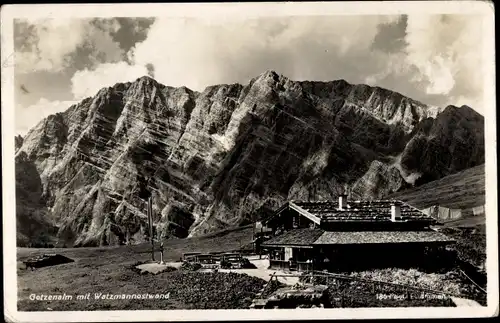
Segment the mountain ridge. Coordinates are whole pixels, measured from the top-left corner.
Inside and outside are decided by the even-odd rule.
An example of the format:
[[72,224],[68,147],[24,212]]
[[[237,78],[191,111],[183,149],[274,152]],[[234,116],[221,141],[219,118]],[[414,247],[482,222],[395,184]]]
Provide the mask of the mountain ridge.
[[63,112],[48,117],[32,128],[22,140],[17,139],[16,166],[22,168],[26,159],[38,169],[42,190],[41,196],[58,231],[54,238],[55,242],[79,246],[139,242],[147,238],[144,201],[138,197],[138,187],[146,185],[153,191],[156,235],[181,237],[202,234],[229,226],[244,224],[291,198],[316,199],[332,198],[346,184],[355,195],[364,198],[377,198],[413,185],[424,183],[484,162],[484,118],[468,107],[448,107],[439,111],[392,91],[365,85],[352,85],[343,80],[327,82],[293,81],[272,71],[266,71],[243,85],[237,83],[208,86],[201,92],[166,86],[147,76],[101,89],[94,97],[86,98]]

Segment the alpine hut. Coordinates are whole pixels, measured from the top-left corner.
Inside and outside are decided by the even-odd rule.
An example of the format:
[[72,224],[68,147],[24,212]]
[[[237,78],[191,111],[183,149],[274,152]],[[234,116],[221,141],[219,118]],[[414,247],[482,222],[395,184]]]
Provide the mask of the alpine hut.
[[[337,202],[307,202],[289,201],[262,223],[271,230],[270,238],[262,243],[261,247],[269,254],[269,268],[305,271],[314,270],[337,270],[359,268],[420,266],[430,262],[436,265],[436,259],[446,262],[445,258],[447,247],[454,243],[453,239],[435,230],[436,220],[407,204],[397,200],[374,200],[370,201],[348,200],[346,195],[340,195]],[[434,257],[431,262],[429,257]]]

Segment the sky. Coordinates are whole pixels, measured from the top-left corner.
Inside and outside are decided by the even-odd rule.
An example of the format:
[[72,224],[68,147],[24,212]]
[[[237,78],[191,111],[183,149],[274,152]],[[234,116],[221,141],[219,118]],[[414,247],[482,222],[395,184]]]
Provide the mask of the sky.
[[355,84],[362,83],[387,88],[432,106],[468,105],[483,115],[483,77],[481,68],[482,44],[481,16],[465,15],[373,16],[359,15],[317,16],[269,17],[247,20],[235,20],[169,17],[161,18],[83,18],[14,20],[16,132],[23,135],[48,115],[63,111],[86,97],[95,95],[99,89],[147,75],[168,86],[184,86],[201,92],[208,85],[235,83],[247,84],[249,80],[268,70],[273,70],[293,80],[328,81],[342,79]]

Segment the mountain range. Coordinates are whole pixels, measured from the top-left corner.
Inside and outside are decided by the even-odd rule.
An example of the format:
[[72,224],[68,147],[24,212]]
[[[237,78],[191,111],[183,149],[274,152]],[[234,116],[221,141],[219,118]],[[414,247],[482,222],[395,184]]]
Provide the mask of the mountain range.
[[268,214],[288,200],[325,200],[334,198],[346,188],[353,199],[378,199],[401,190],[411,188],[484,163],[484,117],[467,106],[432,107],[387,89],[337,80],[328,82],[294,81],[273,71],[266,71],[246,84],[227,84],[210,86],[201,92],[166,86],[149,77],[104,88],[95,95],[41,121],[24,137],[16,136],[16,184],[17,242],[19,246],[47,243],[63,246],[91,246],[141,242],[148,239],[146,202],[141,193],[146,188],[152,195],[153,220],[157,238],[194,236],[249,223]]

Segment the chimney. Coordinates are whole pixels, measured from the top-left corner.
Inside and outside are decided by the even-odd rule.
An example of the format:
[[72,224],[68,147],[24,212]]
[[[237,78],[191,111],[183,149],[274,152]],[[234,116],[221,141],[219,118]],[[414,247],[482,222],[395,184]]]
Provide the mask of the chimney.
[[401,212],[400,205],[397,203],[392,203],[391,206],[391,221],[395,222],[401,218]]
[[339,209],[341,210],[345,210],[347,207],[347,196],[346,194],[343,194],[339,195]]

